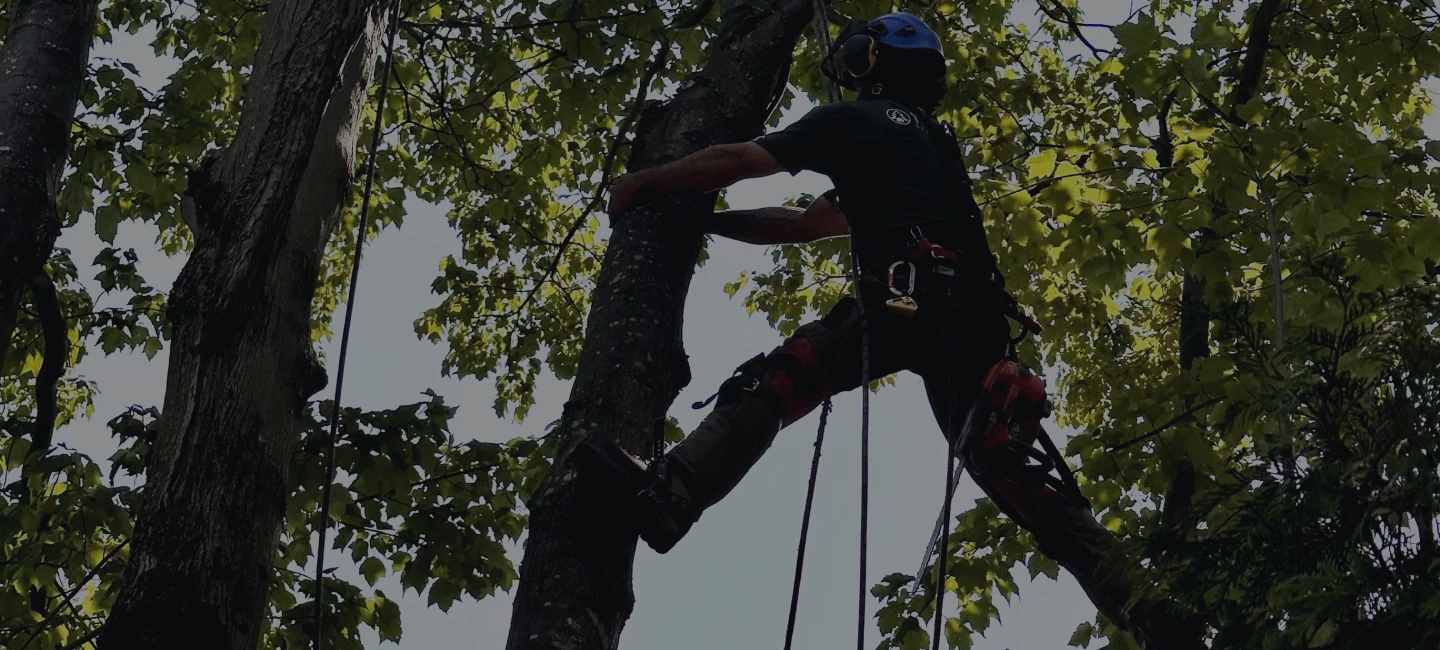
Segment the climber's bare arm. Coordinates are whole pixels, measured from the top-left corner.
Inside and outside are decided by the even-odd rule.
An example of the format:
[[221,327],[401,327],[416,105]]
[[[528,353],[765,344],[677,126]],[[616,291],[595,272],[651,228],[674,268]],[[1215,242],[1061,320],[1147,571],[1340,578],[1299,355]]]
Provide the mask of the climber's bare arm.
[[767,245],[803,243],[849,234],[848,223],[836,204],[827,197],[822,196],[814,201],[805,209],[786,207],[773,207],[748,210],[733,210],[714,213],[703,221],[705,232],[752,244]]
[[712,146],[670,163],[619,177],[611,184],[609,204],[607,210],[612,219],[629,207],[641,192],[657,192],[681,190],[715,191],[746,179],[767,176],[783,170],[783,166],[764,148],[752,142]]

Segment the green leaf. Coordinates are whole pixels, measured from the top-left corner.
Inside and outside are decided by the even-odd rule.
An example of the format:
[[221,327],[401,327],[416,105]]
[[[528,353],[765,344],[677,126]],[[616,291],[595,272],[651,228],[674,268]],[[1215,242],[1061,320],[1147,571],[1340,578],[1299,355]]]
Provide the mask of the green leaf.
[[132,190],[138,193],[147,195],[154,194],[157,190],[158,183],[156,177],[146,165],[133,163],[126,167],[126,178]]
[[1153,16],[1142,12],[1134,21],[1116,26],[1112,30],[1117,42],[1122,48],[1133,51],[1133,54],[1142,54],[1156,47],[1160,42],[1161,34],[1155,23]]
[[1036,552],[1030,555],[1027,564],[1030,577],[1033,581],[1038,575],[1044,575],[1053,580],[1058,579],[1059,571],[1059,565],[1044,554]]
[[107,204],[99,207],[95,213],[95,226],[97,235],[105,242],[113,244],[121,218],[121,212],[113,205]]
[[428,604],[437,606],[443,611],[447,611],[458,597],[460,593],[459,585],[448,578],[439,578],[431,585],[427,600]]
[[386,572],[386,568],[384,562],[378,558],[373,556],[366,559],[361,563],[359,568],[361,573],[369,585],[374,586]]
[[905,631],[900,640],[900,646],[901,650],[925,650],[929,647],[930,638],[929,634],[925,631],[916,626]]

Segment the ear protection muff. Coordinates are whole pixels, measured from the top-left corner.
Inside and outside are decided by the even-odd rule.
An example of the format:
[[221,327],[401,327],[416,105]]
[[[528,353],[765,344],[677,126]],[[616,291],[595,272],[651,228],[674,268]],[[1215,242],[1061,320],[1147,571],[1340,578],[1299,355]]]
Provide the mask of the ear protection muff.
[[858,86],[856,80],[874,72],[880,37],[889,29],[885,25],[852,19],[851,23],[846,27],[834,42],[821,63],[821,71],[829,78],[840,86],[850,90],[856,90]]
[[855,79],[860,79],[871,73],[875,68],[878,43],[874,36],[868,33],[862,33],[847,39],[840,47],[840,58],[846,72]]

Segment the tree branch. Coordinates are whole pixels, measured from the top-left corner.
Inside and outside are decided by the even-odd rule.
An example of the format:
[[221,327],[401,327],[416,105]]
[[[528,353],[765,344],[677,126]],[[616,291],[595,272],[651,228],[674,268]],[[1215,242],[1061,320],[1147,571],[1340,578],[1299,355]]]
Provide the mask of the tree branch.
[[92,642],[99,634],[103,628],[103,625],[98,625],[86,634],[65,646],[62,650],[77,650],[87,644]]
[[1238,117],[1238,107],[1247,103],[1257,96],[1264,72],[1265,58],[1270,48],[1270,39],[1271,29],[1279,9],[1280,0],[1262,0],[1256,11],[1248,34],[1246,50],[1239,81],[1232,94],[1228,118],[1233,124],[1242,125],[1246,123]]
[[36,412],[33,426],[31,452],[43,456],[52,445],[57,408],[57,384],[64,371],[68,355],[68,331],[53,279],[42,269],[35,274],[32,283],[32,295],[42,328],[44,341],[44,358],[36,377],[35,388]]
[[601,177],[593,197],[563,237],[550,263],[533,289],[522,301],[520,305],[505,314],[496,315],[500,318],[507,318],[520,313],[533,302],[540,289],[553,278],[567,249],[580,229],[588,222],[589,217],[600,205],[610,184],[613,166],[628,132],[643,111],[648,93],[648,88],[655,76],[668,60],[670,39],[663,39],[654,56],[639,80],[635,101],[630,110],[618,126],[615,139],[606,154],[601,167]]
[[1118,451],[1143,442],[1158,435],[1183,420],[1191,416],[1200,409],[1210,406],[1219,402],[1221,398],[1217,397],[1195,405],[1147,433],[1110,448],[1110,452]]
[[1157,159],[1162,169],[1168,170],[1174,167],[1174,149],[1173,138],[1170,127],[1170,116],[1176,96],[1176,91],[1172,90],[1162,102],[1157,120],[1159,131],[1156,138],[1152,142],[1157,154]]
[[44,617],[24,645],[20,646],[20,650],[25,650],[43,633],[48,629],[55,616],[63,609],[63,605],[70,602],[80,590],[94,578],[107,563],[129,544],[130,539],[126,539],[108,552],[80,581],[76,582],[74,588],[50,611]]
[[1096,47],[1083,33],[1080,29],[1086,25],[1079,23],[1069,8],[1057,2],[1054,8],[1062,15],[1058,17],[1051,13],[1051,9],[1048,0],[1039,0],[1038,5],[1040,11],[1053,20],[1067,24],[1074,35],[1088,48],[1096,59],[1102,59],[1104,54],[1110,54],[1110,50]]
[[599,16],[543,20],[527,23],[504,25],[497,25],[480,21],[446,20],[431,22],[421,22],[405,21],[401,25],[423,29],[432,28],[484,28],[502,31],[516,31],[548,26],[611,21],[646,14],[655,10],[657,6],[651,6],[643,9],[621,12],[614,14]]

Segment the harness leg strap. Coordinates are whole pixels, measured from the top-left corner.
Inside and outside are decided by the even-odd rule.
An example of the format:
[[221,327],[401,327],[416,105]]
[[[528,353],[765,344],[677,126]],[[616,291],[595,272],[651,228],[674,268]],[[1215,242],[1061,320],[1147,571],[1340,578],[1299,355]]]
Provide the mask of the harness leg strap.
[[770,354],[747,361],[722,386],[715,400],[715,408],[690,435],[669,453],[672,471],[678,472],[691,489],[692,504],[701,511],[721,500],[732,490],[769,448],[780,429],[802,418],[821,404],[829,393],[830,385],[808,340],[801,338],[791,340]]

